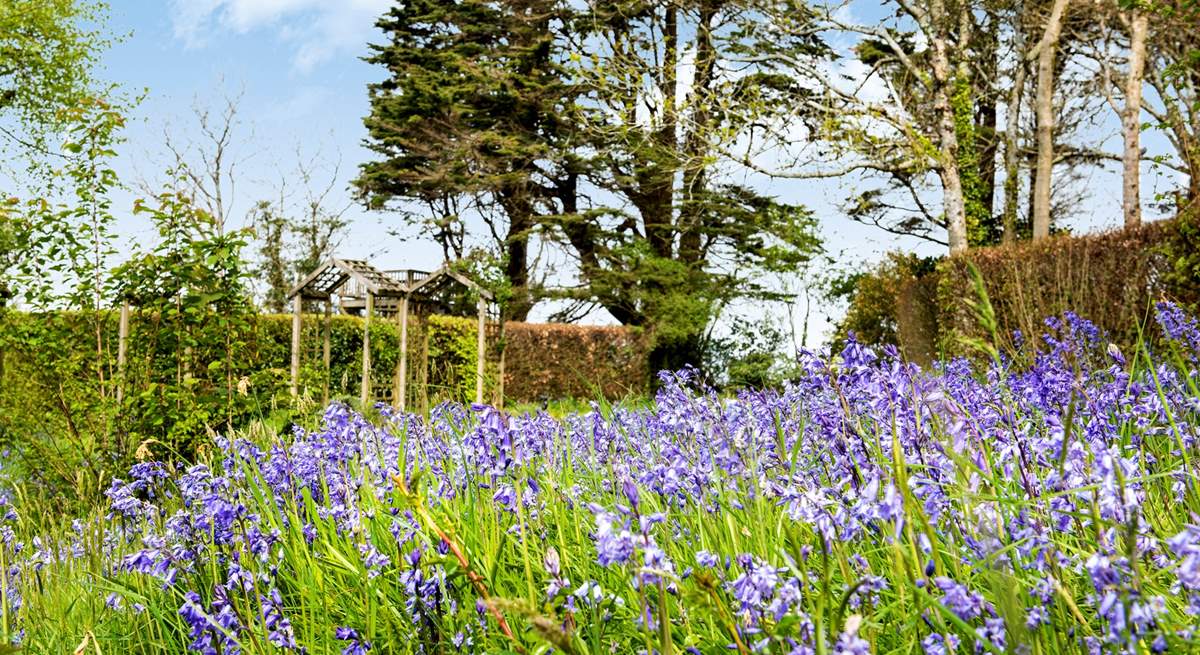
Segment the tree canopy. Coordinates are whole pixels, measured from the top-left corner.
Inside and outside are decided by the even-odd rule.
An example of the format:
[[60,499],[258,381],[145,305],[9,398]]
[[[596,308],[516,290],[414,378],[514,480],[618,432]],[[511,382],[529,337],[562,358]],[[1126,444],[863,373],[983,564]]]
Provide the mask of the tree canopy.
[[0,132],[8,141],[9,147],[20,146],[26,155],[48,153],[47,137],[61,129],[71,118],[66,112],[96,91],[93,73],[99,54],[108,45],[109,39],[99,28],[107,8],[104,4],[83,0],[6,0],[0,3]]
[[[658,367],[695,363],[701,337],[722,304],[738,297],[771,297],[769,275],[802,263],[819,249],[814,218],[804,207],[779,201],[737,180],[738,163],[726,154],[728,146],[792,112],[804,90],[771,59],[756,61],[753,53],[767,51],[793,57],[818,56],[824,46],[814,38],[755,28],[766,16],[781,14],[788,3],[752,0],[678,2],[590,2],[584,8],[550,0],[407,2],[394,7],[379,23],[390,43],[375,47],[369,61],[385,67],[390,77],[371,88],[372,111],[365,121],[377,159],[363,165],[357,184],[374,207],[404,199],[409,213],[428,212],[417,220],[451,252],[461,257],[465,220],[483,221],[495,238],[495,256],[513,290],[514,315],[523,316],[536,297],[568,301],[566,313],[601,306],[620,322],[654,330]],[[536,270],[528,254],[532,244],[559,252],[571,265],[567,271]]]

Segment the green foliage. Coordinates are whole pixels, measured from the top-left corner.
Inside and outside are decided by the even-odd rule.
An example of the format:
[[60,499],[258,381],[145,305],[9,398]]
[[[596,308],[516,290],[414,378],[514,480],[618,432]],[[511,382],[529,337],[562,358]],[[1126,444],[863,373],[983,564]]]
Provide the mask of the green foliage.
[[[125,375],[117,375],[119,313],[115,310],[29,313],[0,309],[0,352],[5,353],[0,389],[0,449],[10,449],[7,467],[26,482],[29,493],[48,499],[65,495],[87,504],[103,490],[107,479],[131,462],[138,450],[165,458],[202,456],[211,446],[210,436],[264,420],[283,429],[305,408],[322,401],[327,384],[331,398],[357,405],[360,390],[363,319],[339,314],[330,319],[330,370],[327,377],[322,360],[324,326],[320,316],[306,315],[303,321],[299,404],[290,398],[291,315],[263,315],[233,310],[218,318],[179,296],[179,310],[168,303],[133,309]],[[608,397],[645,393],[645,348],[625,329],[513,324],[509,331],[514,344],[508,372],[517,378],[505,392],[510,399],[553,400],[592,389]],[[442,316],[411,318],[409,333],[410,408],[424,393],[431,406],[444,401],[466,403],[475,400],[477,323],[472,319]],[[395,322],[376,317],[370,324],[372,385],[378,396],[388,398],[398,361],[400,332]],[[496,357],[490,353],[485,372],[485,398],[491,398],[498,380]],[[151,253],[131,266],[147,276],[159,263]],[[97,361],[93,325],[100,325],[103,356]],[[422,373],[422,347],[428,334],[428,370]],[[181,272],[169,273],[153,279],[178,281]]]
[[[428,331],[428,355],[431,361],[428,382],[430,395],[435,400],[447,400],[462,403],[473,401],[475,397],[477,376],[477,321],[467,318],[435,315],[427,317],[423,322],[422,328]],[[488,361],[485,370],[485,398],[490,398],[496,383],[496,372],[492,363]]]
[[[448,260],[472,254],[505,277],[504,316],[522,321],[536,299],[537,290],[529,287],[529,241],[540,216],[570,211],[557,196],[568,178],[569,155],[559,145],[572,124],[566,114],[573,86],[559,68],[560,48],[551,31],[563,6],[555,0],[451,1],[418,0],[394,5],[377,23],[389,43],[373,46],[369,62],[387,69],[387,79],[370,87],[371,113],[364,120],[369,136],[367,144],[378,158],[362,165],[355,184],[370,206],[381,208],[400,200],[415,201],[423,211],[403,213],[404,219],[440,244]],[[474,218],[486,224],[493,241],[468,247],[464,212],[473,207]]]
[[145,316],[154,328],[141,336],[146,342],[149,360],[136,360],[143,369],[138,376],[145,384],[129,395],[134,408],[123,417],[122,428],[128,430],[135,439],[156,438],[187,458],[204,442],[207,430],[216,426],[233,427],[236,415],[246,411],[236,393],[237,354],[243,350],[251,329],[254,310],[249,301],[247,285],[250,272],[241,255],[249,234],[243,231],[224,233],[215,228],[215,219],[193,205],[188,197],[168,190],[157,197],[154,206],[138,202],[135,212],[148,216],[160,236],[153,250],[134,257],[116,269],[117,297],[132,304],[140,316]]
[[[5,352],[5,372],[0,388],[0,447],[12,449],[8,462],[27,483],[30,491],[49,498],[63,496],[90,503],[120,468],[130,462],[139,448],[162,457],[192,457],[210,447],[209,436],[259,420],[287,421],[295,416],[289,392],[291,317],[250,314],[206,322],[193,321],[194,313],[134,311],[131,317],[127,372],[118,377],[116,362],[118,318],[117,311],[20,313],[10,310],[0,316],[0,351]],[[319,402],[328,378],[331,396],[356,403],[361,377],[362,319],[337,315],[331,319],[331,373],[326,379],[321,357],[321,329],[318,320],[306,319],[301,377],[305,397]],[[371,325],[372,360],[376,386],[389,386],[398,355],[398,331],[393,323],[376,320]],[[88,326],[102,325],[104,386],[98,382],[95,347]],[[123,401],[116,402],[116,386],[123,388]]]
[[262,304],[268,312],[281,313],[287,310],[287,294],[290,288],[288,264],[284,251],[284,239],[287,226],[287,221],[280,209],[268,202],[263,201],[256,204],[251,213],[255,234],[259,242],[259,253],[261,262],[257,271],[265,283],[266,289]]
[[704,345],[706,368],[714,374],[715,382],[728,390],[777,388],[792,375],[796,362],[794,347],[788,334],[778,322],[767,317],[754,321],[741,317],[737,317],[731,322],[728,334],[708,339]]
[[60,167],[52,173],[68,194],[64,197],[49,195],[22,202],[14,198],[9,200],[4,210],[6,222],[0,233],[0,276],[10,283],[13,291],[25,305],[35,307],[95,308],[99,299],[108,291],[107,260],[115,251],[113,244],[115,218],[112,213],[110,193],[120,185],[111,164],[124,120],[121,110],[105,99],[88,97],[61,113],[70,119],[65,122]]
[[24,159],[32,166],[51,150],[51,137],[70,127],[76,119],[70,113],[88,103],[95,94],[95,80],[91,77],[101,52],[110,42],[96,25],[102,24],[107,12],[106,4],[89,0],[6,0],[0,4],[0,50],[3,54],[3,65],[0,69],[0,115],[17,127],[3,131],[8,143],[23,150]]
[[[57,127],[62,130],[61,168],[52,173],[66,197],[52,196],[22,203],[11,200],[6,209],[6,226],[0,230],[0,274],[12,283],[11,290],[26,307],[63,309],[33,322],[13,321],[10,315],[0,315],[0,351],[4,351],[6,382],[3,395],[24,400],[0,420],[0,441],[8,444],[33,476],[46,483],[40,489],[81,497],[94,495],[112,472],[111,466],[125,462],[127,447],[115,428],[119,412],[113,396],[113,371],[105,366],[104,317],[97,310],[112,292],[107,260],[115,253],[110,193],[119,184],[110,163],[124,122],[122,112],[105,100],[88,96],[75,98],[76,104],[59,109]],[[20,365],[32,355],[39,365],[25,368]]]
[[[387,69],[388,79],[370,87],[373,113],[365,120],[378,160],[364,165],[356,184],[374,207],[399,199],[416,200],[430,210],[410,217],[440,243],[449,258],[467,255],[464,207],[489,227],[495,244],[473,254],[509,317],[520,318],[542,296],[571,302],[567,314],[602,306],[622,324],[645,327],[654,336],[651,369],[698,364],[702,337],[718,306],[732,298],[769,298],[771,275],[789,273],[819,250],[814,217],[802,206],[787,204],[723,179],[726,150],[754,129],[793,111],[806,92],[776,62],[826,51],[818,39],[804,31],[760,33],[759,26],[785,3],[692,2],[660,4],[596,2],[583,7],[554,1],[421,0],[397,5],[379,23],[390,43],[374,47],[370,61]],[[560,289],[536,289],[527,250],[535,237],[562,247],[578,265],[578,284]],[[683,93],[674,87],[687,64],[679,54],[689,47],[698,55],[697,74]],[[739,76],[723,76],[717,71],[737,60]],[[808,13],[789,11],[789,26],[808,20]],[[772,55],[747,66],[743,57],[764,52]],[[641,115],[633,98],[646,98],[652,105]]]
[[98,378],[105,370],[97,367],[96,346],[90,329],[100,318],[86,314],[67,312],[25,315],[10,310],[0,314],[0,350],[4,356],[4,378],[0,383],[0,449],[5,450],[5,469],[29,483],[32,495],[44,498],[95,498],[107,482],[128,460],[112,427],[118,411],[111,399],[102,389]]
[[[564,220],[554,232],[578,259],[584,287],[569,294],[601,305],[622,323],[647,327],[654,337],[650,370],[679,368],[685,364],[701,364],[702,336],[722,304],[738,298],[769,299],[772,275],[786,270],[789,274],[819,251],[812,214],[803,207],[786,203],[724,178],[738,141],[795,112],[809,93],[791,78],[780,62],[825,56],[827,48],[815,34],[803,28],[811,16],[801,8],[790,6],[783,30],[760,29],[774,20],[781,3],[689,2],[676,3],[589,3],[572,25],[583,51],[568,64],[587,92],[580,102],[580,131],[590,146],[587,181],[615,197],[614,205]],[[728,66],[739,66],[739,75],[730,77],[717,73]],[[684,64],[683,51],[696,55]]]
[[1200,200],[1188,210],[1182,212],[1175,222],[1174,228],[1163,245],[1163,252],[1168,264],[1165,276],[1168,291],[1176,301],[1195,312],[1200,311]]
[[975,113],[976,108],[975,93],[971,80],[960,76],[956,78],[951,102],[953,106],[958,147],[958,162],[966,213],[968,242],[972,246],[991,245],[1000,242],[1001,228],[996,217],[984,201],[984,184],[979,151],[980,142]]
[[859,342],[872,345],[898,344],[900,340],[897,302],[904,286],[907,282],[932,272],[936,262],[935,258],[924,258],[911,254],[894,252],[872,270],[851,272],[832,281],[828,292],[831,299],[840,299],[849,302],[845,316],[837,325],[834,338],[837,343],[844,343],[852,333]]

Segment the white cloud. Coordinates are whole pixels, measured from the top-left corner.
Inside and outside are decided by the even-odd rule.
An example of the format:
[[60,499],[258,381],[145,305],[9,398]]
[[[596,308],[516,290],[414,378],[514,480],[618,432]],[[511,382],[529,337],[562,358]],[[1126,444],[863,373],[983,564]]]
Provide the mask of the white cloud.
[[204,47],[213,35],[223,31],[238,34],[273,31],[278,39],[294,46],[293,64],[298,70],[307,71],[338,54],[362,52],[374,35],[374,22],[390,6],[390,0],[171,0],[171,17],[174,36],[192,48]]

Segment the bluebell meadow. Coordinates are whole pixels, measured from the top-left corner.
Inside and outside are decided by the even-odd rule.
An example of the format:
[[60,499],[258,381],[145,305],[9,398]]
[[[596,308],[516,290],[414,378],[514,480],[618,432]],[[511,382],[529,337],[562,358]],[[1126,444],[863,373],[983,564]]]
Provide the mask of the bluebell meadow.
[[662,374],[663,387],[648,406],[593,404],[592,411],[558,419],[544,413],[510,415],[491,407],[442,405],[427,418],[379,407],[374,421],[339,403],[328,406],[317,423],[282,436],[256,429],[216,439],[216,447],[194,464],[144,461],[111,483],[106,509],[39,534],[28,529],[16,492],[0,497],[0,638],[29,652],[237,653],[704,653],[850,654],[881,653],[1190,653],[1200,616],[1198,323],[1174,305],[1160,304],[1156,315],[1164,340],[1124,353],[1084,319],[1070,314],[1048,321],[1041,348],[1023,362],[950,360],[929,371],[903,362],[894,348],[875,350],[851,341],[840,353],[801,352],[802,373],[784,388],[724,396],[700,384],[694,370]]

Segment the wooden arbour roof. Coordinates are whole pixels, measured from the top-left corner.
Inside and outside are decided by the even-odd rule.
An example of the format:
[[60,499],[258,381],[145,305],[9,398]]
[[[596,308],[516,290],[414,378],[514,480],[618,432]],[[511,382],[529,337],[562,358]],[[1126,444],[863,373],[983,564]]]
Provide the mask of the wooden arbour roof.
[[[295,397],[299,392],[302,326],[305,300],[324,300],[323,358],[327,377],[330,369],[330,323],[333,295],[337,294],[343,311],[363,310],[362,369],[360,403],[366,407],[372,395],[370,332],[372,315],[378,313],[386,315],[386,310],[376,304],[376,300],[389,300],[400,328],[400,351],[394,379],[394,397],[403,412],[406,403],[408,322],[410,301],[433,302],[452,285],[457,284],[475,293],[477,322],[476,367],[476,402],[482,402],[484,389],[487,306],[494,303],[494,295],[448,263],[432,272],[411,270],[381,271],[365,261],[334,258],[321,265],[288,292],[293,309],[291,356],[291,394]],[[323,398],[328,399],[328,383]]]
[[432,272],[414,270],[400,271],[381,271],[366,261],[332,258],[307,276],[289,291],[288,298],[293,299],[298,296],[305,299],[326,299],[353,280],[361,290],[379,298],[430,297],[451,284],[457,283],[477,293],[480,297],[490,301],[494,298],[492,293],[465,275],[454,269],[451,264],[446,264]]
[[321,265],[289,291],[288,298],[292,299],[299,295],[303,298],[320,299],[328,298],[348,281],[353,279],[374,296],[383,297],[402,297],[407,295],[407,286],[403,281],[393,278],[363,260],[349,260],[334,258]]
[[430,296],[447,285],[456,282],[476,292],[483,298],[489,300],[493,300],[493,294],[466,276],[452,268],[450,264],[446,264],[422,278],[413,282],[408,288],[408,294],[414,296]]

